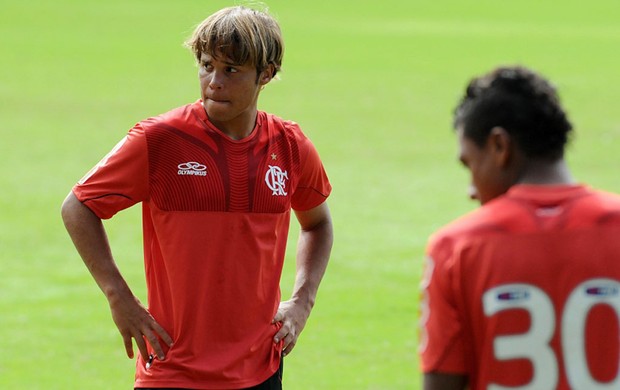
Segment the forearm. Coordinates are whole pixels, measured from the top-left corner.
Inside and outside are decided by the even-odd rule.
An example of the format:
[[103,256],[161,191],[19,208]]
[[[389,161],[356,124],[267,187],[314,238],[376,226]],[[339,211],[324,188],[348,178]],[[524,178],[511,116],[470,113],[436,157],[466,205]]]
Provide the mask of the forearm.
[[87,207],[78,200],[73,193],[69,193],[62,206],[62,217],[66,228],[79,254],[96,282],[111,303],[116,299],[132,296],[131,292],[114,261],[102,221]]
[[333,227],[330,219],[326,219],[319,224],[308,229],[302,229],[298,240],[296,260],[296,277],[291,300],[301,304],[306,310],[310,310],[314,304],[319,286],[325,272],[329,259],[333,242]]
[[301,227],[297,248],[296,270],[296,278],[291,299],[287,301],[281,302],[272,322],[281,322],[282,326],[274,336],[274,342],[278,343],[283,340],[282,349],[282,355],[286,356],[293,350],[299,335],[303,329],[314,305],[319,285],[323,277],[329,260],[333,239],[333,230],[330,213],[327,204],[323,203],[315,208],[304,211],[296,211],[296,215]]
[[127,357],[134,357],[132,338],[136,342],[142,358],[146,360],[149,356],[146,341],[150,344],[159,359],[164,359],[165,355],[160,338],[166,345],[171,346],[173,341],[165,329],[161,327],[133,294],[121,274],[114,261],[102,221],[76,198],[71,192],[62,205],[62,217],[67,230],[75,246],[94,279],[108,299],[113,319],[123,338]]

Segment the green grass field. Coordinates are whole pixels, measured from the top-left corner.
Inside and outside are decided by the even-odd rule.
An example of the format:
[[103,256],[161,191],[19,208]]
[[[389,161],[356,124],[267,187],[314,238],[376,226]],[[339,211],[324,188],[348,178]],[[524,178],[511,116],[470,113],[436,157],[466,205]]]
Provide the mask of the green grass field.
[[[555,82],[577,130],[567,159],[579,181],[620,193],[620,114],[617,108],[620,97],[620,6],[616,0],[544,2],[531,0],[509,1],[443,1],[391,0],[358,2],[275,0],[266,2],[281,23],[287,46],[281,80],[268,85],[258,107],[298,122],[320,150],[335,190],[329,201],[337,235],[332,259],[311,318],[285,368],[285,389],[419,389],[416,349],[418,287],[426,238],[438,227],[476,206],[466,199],[467,173],[456,164],[456,141],[451,130],[451,112],[467,80],[500,64],[524,64],[539,70]],[[181,44],[203,17],[233,2],[176,0],[32,1],[0,0],[0,167],[0,374],[0,389],[131,389],[135,363],[125,357],[121,339],[112,321],[105,300],[76,253],[60,221],[59,206],[72,185],[110,149],[135,122],[199,98],[194,58]],[[118,215],[106,224],[118,263],[138,296],[144,297],[139,207]],[[289,295],[293,279],[294,229],[282,285],[284,297]]]

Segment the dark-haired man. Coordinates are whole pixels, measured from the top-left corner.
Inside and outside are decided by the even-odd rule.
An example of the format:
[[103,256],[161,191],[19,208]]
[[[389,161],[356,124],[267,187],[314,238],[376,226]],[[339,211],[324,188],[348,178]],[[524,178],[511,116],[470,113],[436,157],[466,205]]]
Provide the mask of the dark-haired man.
[[497,69],[471,81],[455,113],[455,125],[460,148],[460,160],[471,173],[471,196],[481,201],[482,207],[441,229],[429,241],[423,289],[420,351],[425,390],[478,389],[586,389],[620,388],[618,319],[620,314],[620,197],[576,184],[563,158],[564,150],[572,128],[551,84],[537,73],[522,67],[508,67]]

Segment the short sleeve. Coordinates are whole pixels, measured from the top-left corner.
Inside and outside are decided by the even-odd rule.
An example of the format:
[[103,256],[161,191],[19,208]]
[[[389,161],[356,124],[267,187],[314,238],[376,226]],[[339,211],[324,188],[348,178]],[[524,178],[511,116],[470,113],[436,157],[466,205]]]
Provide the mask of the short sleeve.
[[313,208],[323,203],[330,194],[332,188],[321,160],[316,149],[310,140],[304,137],[300,143],[300,153],[301,159],[300,164],[301,168],[300,177],[296,190],[291,201],[291,205],[294,210],[305,211]]
[[421,309],[422,313],[420,322],[421,332],[419,349],[422,372],[434,372],[461,374],[467,372],[464,327],[464,322],[459,313],[454,295],[455,275],[455,269],[453,265],[451,246],[447,240],[431,240],[427,252],[427,259],[422,286]]
[[73,187],[73,192],[77,198],[100,218],[105,219],[111,218],[116,213],[148,198],[148,154],[144,131],[141,125],[137,124],[112,150]]

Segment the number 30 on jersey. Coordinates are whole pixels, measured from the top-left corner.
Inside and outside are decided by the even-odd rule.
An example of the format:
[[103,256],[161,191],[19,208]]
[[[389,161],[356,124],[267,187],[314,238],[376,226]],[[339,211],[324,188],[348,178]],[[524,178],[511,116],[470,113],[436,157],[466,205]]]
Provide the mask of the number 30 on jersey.
[[[496,383],[489,386],[490,390],[526,389],[539,390],[556,388],[559,376],[557,359],[550,345],[555,327],[554,309],[551,300],[545,292],[534,285],[526,284],[505,284],[486,291],[483,297],[483,307],[486,316],[491,316],[503,310],[518,309],[526,310],[530,314],[531,325],[527,333],[495,337],[493,346],[495,357],[499,360],[526,358],[533,364],[533,378],[529,384],[519,387],[506,387]],[[576,287],[569,296],[563,310],[560,326],[562,337],[561,343],[566,370],[566,376],[572,389],[579,390],[620,389],[620,374],[612,382],[602,383],[592,377],[586,357],[585,342],[585,331],[588,314],[595,305],[604,304],[610,306],[620,319],[620,282],[610,279],[601,278],[587,280]]]

